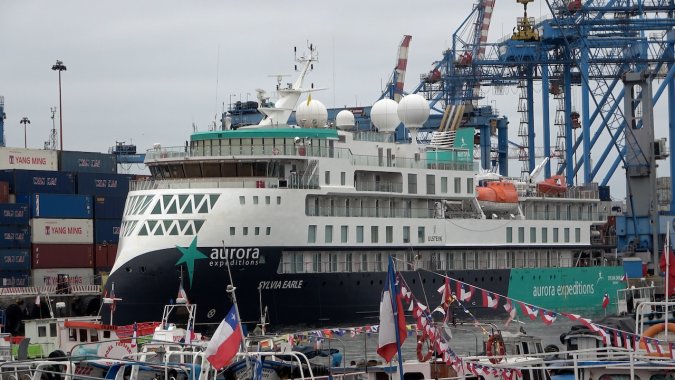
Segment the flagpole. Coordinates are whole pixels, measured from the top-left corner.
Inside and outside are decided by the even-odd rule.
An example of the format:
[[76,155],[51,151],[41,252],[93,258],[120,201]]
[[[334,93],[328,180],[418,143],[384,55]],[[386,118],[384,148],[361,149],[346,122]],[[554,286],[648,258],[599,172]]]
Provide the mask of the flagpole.
[[672,223],[669,223],[666,235],[666,246],[664,250],[664,254],[666,255],[666,260],[665,287],[665,312],[664,321],[666,328],[664,329],[665,335],[664,339],[667,343],[668,339],[668,335],[669,315],[670,314],[669,307],[669,295],[670,289],[669,285],[670,269],[670,230],[672,227]]
[[402,363],[403,363],[401,349],[401,342],[399,329],[398,324],[398,305],[396,301],[396,297],[398,296],[398,290],[396,284],[396,282],[393,257],[390,254],[389,259],[389,266],[388,270],[389,282],[389,287],[391,304],[393,312],[395,325],[395,332],[397,352],[398,359],[399,375],[399,379],[403,380],[404,376],[403,368]]
[[[226,262],[230,285],[227,285],[226,292],[231,293],[232,297],[232,301],[234,306],[238,322],[238,327],[242,338],[240,343],[240,347],[243,353],[247,353],[246,340],[243,331],[242,324],[237,302],[235,293],[236,287],[234,286],[233,279],[231,273],[229,258],[226,256]],[[225,245],[224,240],[222,242],[223,246],[223,250],[225,253]]]

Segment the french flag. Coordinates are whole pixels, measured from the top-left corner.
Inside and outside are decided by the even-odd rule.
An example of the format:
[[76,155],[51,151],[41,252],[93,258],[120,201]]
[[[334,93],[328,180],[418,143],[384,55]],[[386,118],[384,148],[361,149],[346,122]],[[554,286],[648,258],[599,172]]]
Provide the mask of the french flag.
[[222,321],[209,342],[205,352],[207,359],[213,367],[219,370],[226,366],[236,356],[242,340],[241,330],[234,305],[232,307],[223,321]]
[[547,325],[551,325],[556,320],[557,316],[557,314],[555,312],[551,311],[543,311],[542,314],[542,318],[543,322]]
[[493,293],[486,291],[487,290],[482,290],[483,302],[483,306],[486,307],[493,308],[497,308],[498,306],[499,296]]
[[396,280],[394,272],[393,258],[390,256],[387,276],[385,282],[385,286],[382,295],[380,306],[380,318],[377,353],[387,362],[391,362],[394,355],[398,352],[406,337],[406,325],[400,293],[396,291]]
[[526,314],[531,320],[536,320],[538,316],[539,310],[539,309],[534,306],[531,306],[524,303],[520,302],[521,309],[525,315]]

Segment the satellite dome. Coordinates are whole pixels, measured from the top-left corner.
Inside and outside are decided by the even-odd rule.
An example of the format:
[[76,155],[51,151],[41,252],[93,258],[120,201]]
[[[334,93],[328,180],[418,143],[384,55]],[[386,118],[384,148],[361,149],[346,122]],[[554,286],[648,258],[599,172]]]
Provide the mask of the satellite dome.
[[349,130],[354,128],[355,124],[355,119],[354,115],[351,111],[347,110],[341,110],[336,116],[336,127],[341,130]]
[[305,128],[321,128],[325,127],[328,119],[327,110],[325,106],[321,102],[314,100],[310,96],[306,101],[302,101],[297,107],[296,112],[296,122],[298,126]]
[[385,99],[380,100],[373,105],[371,111],[371,120],[374,126],[381,131],[394,131],[395,129],[401,122],[397,114],[398,103],[391,99]]
[[423,124],[429,119],[430,108],[428,102],[425,98],[417,94],[411,94],[402,98],[398,106],[397,115],[406,127],[410,129],[417,128],[421,128]]

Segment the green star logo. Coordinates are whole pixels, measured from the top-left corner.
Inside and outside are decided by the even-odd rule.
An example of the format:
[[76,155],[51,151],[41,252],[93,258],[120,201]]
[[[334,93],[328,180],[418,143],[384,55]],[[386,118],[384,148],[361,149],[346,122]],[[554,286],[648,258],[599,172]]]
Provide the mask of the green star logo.
[[194,264],[195,260],[204,259],[209,258],[197,249],[197,237],[196,235],[189,247],[184,247],[176,246],[177,249],[182,253],[182,257],[176,262],[176,266],[185,263],[187,267],[190,281],[190,286],[192,286],[193,275],[194,271]]

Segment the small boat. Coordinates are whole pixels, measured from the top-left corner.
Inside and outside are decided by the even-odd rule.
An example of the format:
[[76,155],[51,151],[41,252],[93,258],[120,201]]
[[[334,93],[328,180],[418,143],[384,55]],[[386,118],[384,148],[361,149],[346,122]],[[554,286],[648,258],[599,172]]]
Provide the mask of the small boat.
[[476,189],[476,197],[481,207],[485,213],[500,212],[514,212],[519,208],[518,199],[518,192],[515,183],[510,181],[506,181],[499,179],[501,180],[485,181],[480,181],[480,185]]
[[550,195],[555,195],[564,194],[567,190],[567,186],[566,181],[564,176],[560,175],[555,175],[545,179],[542,181],[537,183],[537,189],[541,194]]

